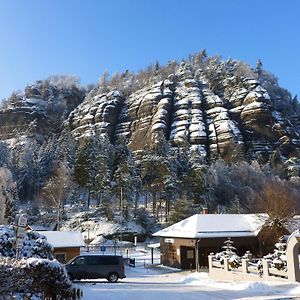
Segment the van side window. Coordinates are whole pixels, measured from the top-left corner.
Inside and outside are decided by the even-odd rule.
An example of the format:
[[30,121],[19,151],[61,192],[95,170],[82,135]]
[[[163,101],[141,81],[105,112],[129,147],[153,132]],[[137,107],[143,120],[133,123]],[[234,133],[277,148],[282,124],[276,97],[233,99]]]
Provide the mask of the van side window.
[[103,257],[99,257],[99,264],[104,265],[118,265],[119,263],[119,258],[115,256],[116,257],[112,256],[101,256]]
[[88,256],[90,257],[86,257],[87,266],[88,265],[99,265],[99,257],[95,256]]
[[74,260],[74,265],[81,265],[85,264],[85,258],[84,257],[80,257]]

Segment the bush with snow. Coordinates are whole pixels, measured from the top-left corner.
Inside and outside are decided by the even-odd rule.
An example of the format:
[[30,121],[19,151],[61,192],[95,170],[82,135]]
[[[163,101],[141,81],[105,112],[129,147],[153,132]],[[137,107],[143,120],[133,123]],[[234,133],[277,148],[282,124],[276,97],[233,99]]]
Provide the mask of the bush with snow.
[[[53,259],[53,250],[52,246],[48,243],[46,238],[42,235],[37,232],[33,231],[29,231],[24,234],[24,239],[23,246],[20,252],[20,257],[23,258],[35,257],[38,258]],[[11,257],[11,258],[16,256],[16,251],[14,245],[15,241],[15,237],[14,228],[12,225],[6,226],[0,225],[0,255],[6,257]]]
[[0,295],[10,295],[15,293],[26,295],[24,294],[38,295],[42,299],[46,299],[48,296],[51,299],[65,299],[71,296],[71,283],[64,267],[57,260],[53,260],[37,258],[32,258],[17,260],[13,258],[3,257],[0,260]]
[[224,261],[225,257],[228,258],[228,263],[231,268],[237,268],[241,265],[241,261],[240,257],[235,253],[236,249],[233,245],[233,241],[229,238],[224,242],[224,246],[222,246],[223,251],[216,253],[214,258],[222,264],[224,264]]
[[271,261],[271,267],[273,267],[279,270],[283,270],[286,271],[287,269],[287,265],[286,250],[287,244],[283,236],[281,237],[280,237],[278,242],[275,245],[275,247],[274,252],[267,255],[263,258],[270,259]]
[[53,257],[53,247],[48,243],[46,238],[38,233],[33,231],[25,232],[24,237],[23,246],[19,253],[20,260],[16,260],[16,251],[14,246],[15,240],[14,226],[0,226],[0,295],[10,295],[13,293],[17,293],[25,296],[28,293],[42,299],[49,297],[56,299],[55,297],[60,297],[63,299],[70,296],[71,290],[71,283],[68,278],[65,268]]

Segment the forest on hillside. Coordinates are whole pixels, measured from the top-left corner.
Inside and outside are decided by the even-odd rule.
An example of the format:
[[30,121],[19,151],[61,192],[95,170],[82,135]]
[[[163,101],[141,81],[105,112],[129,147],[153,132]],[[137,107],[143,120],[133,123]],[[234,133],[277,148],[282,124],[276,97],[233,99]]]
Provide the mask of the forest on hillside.
[[[263,69],[260,60],[254,68],[240,61],[228,60],[223,62],[220,56],[208,57],[204,50],[181,62],[171,62],[161,67],[158,62],[137,73],[127,71],[110,76],[106,72],[101,76],[98,86],[80,87],[78,80],[73,77],[56,76],[27,87],[24,92],[16,92],[2,104],[2,114],[29,106],[29,99],[41,99],[47,103],[42,105],[30,102],[30,109],[40,109],[47,120],[47,133],[43,132],[32,122],[9,134],[0,141],[0,174],[2,190],[0,203],[5,213],[0,220],[12,216],[15,209],[27,207],[27,213],[39,218],[44,212],[54,210],[58,212],[57,221],[62,223],[64,216],[63,209],[66,204],[81,207],[99,207],[98,213],[112,221],[121,209],[126,219],[138,219],[142,222],[143,218],[150,216],[158,222],[172,223],[201,211],[205,207],[212,213],[268,212],[286,210],[285,216],[297,213],[299,209],[300,180],[299,175],[299,148],[293,144],[277,147],[275,142],[270,146],[272,151],[255,156],[249,156],[245,145],[245,154],[241,155],[232,144],[226,151],[226,155],[213,156],[210,151],[205,158],[192,144],[190,140],[184,138],[175,143],[170,137],[170,132],[158,131],[142,150],[133,149],[126,135],[111,136],[95,129],[93,134],[86,134],[83,139],[75,136],[67,125],[70,112],[80,104],[89,105],[89,100],[98,95],[117,90],[127,102],[130,96],[140,90],[177,76],[178,82],[183,67],[195,77],[208,78],[210,91],[222,99],[230,99],[245,78],[253,78],[267,91],[272,103],[271,111],[280,111],[281,115],[287,119],[296,136],[299,132],[299,104],[296,97],[292,98],[289,92],[279,86],[276,77]],[[269,199],[278,204],[275,208],[269,203]]]

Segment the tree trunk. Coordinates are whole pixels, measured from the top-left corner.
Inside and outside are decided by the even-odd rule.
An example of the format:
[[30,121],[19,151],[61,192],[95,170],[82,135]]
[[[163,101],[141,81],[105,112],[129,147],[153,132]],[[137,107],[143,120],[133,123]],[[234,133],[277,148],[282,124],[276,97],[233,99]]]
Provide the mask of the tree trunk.
[[60,229],[61,219],[61,202],[60,198],[58,202],[57,213],[57,231],[61,230]]
[[156,192],[152,192],[152,210],[154,216],[156,212]]
[[102,189],[100,189],[100,191],[97,195],[97,207],[100,207],[102,196]]
[[87,205],[88,209],[90,206],[90,202],[91,192],[89,187],[88,189],[88,194]]
[[147,210],[148,204],[148,192],[146,189],[145,196],[145,207]]
[[169,221],[168,220],[168,215],[169,207],[169,203],[170,201],[168,197],[167,197],[165,201],[165,222]]

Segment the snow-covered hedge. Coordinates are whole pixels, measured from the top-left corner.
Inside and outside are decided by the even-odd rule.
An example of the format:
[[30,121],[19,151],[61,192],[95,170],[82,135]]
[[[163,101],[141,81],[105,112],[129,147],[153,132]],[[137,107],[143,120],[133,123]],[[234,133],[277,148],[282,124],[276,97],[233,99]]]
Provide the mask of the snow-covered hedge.
[[[23,258],[35,257],[38,258],[53,259],[53,252],[52,254],[53,249],[51,245],[47,241],[45,237],[37,232],[33,231],[29,231],[24,234],[24,239],[23,246],[20,253],[20,257]],[[0,256],[7,257],[11,257],[11,258],[16,256],[16,251],[14,247],[14,230],[13,226],[6,226],[0,225]]]
[[51,297],[51,299],[65,299],[71,296],[71,283],[67,275],[65,268],[57,260],[53,260],[36,258],[32,258],[17,260],[13,258],[3,257],[0,260],[0,295],[7,296],[14,294],[27,294],[36,295],[43,299],[47,297]]

